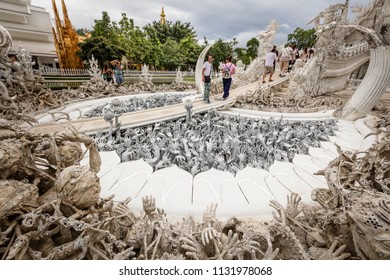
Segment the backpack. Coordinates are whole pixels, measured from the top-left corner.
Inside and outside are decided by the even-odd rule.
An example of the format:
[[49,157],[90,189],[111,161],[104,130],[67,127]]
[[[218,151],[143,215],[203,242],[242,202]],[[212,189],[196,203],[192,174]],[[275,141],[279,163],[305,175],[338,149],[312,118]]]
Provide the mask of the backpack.
[[295,58],[298,59],[300,58],[299,50],[296,50],[296,53]]
[[231,66],[229,67],[228,68],[225,64],[225,66],[222,73],[222,77],[226,79],[227,79],[231,78],[230,69]]

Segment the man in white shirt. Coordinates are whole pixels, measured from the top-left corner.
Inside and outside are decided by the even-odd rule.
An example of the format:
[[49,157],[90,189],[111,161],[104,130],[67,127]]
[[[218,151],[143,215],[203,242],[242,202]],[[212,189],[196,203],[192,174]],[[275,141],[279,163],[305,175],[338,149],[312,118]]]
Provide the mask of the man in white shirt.
[[278,59],[274,49],[272,50],[266,54],[265,59],[265,71],[263,72],[262,79],[262,83],[265,83],[265,77],[268,71],[270,73],[269,82],[273,82],[272,77],[274,70],[274,62]]
[[213,67],[212,62],[213,62],[213,58],[212,55],[208,55],[208,61],[207,61],[203,64],[202,73],[202,80],[204,83],[204,94],[203,99],[206,103],[210,103],[209,96],[210,93],[211,77]]

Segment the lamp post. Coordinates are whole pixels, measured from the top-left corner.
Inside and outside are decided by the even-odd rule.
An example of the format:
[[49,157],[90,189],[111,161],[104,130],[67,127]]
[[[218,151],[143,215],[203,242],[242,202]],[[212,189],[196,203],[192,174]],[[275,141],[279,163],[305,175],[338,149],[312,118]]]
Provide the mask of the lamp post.
[[114,121],[115,129],[118,130],[119,130],[120,125],[119,118],[123,113],[120,109],[121,101],[118,99],[116,98],[111,101],[111,107],[113,110],[114,114],[114,118],[115,122]]
[[114,116],[114,112],[111,107],[109,103],[108,105],[107,104],[103,109],[103,116],[104,120],[110,123],[109,135],[108,136],[109,141],[112,141],[113,123]]
[[121,104],[120,100],[116,99],[113,99],[112,101],[103,108],[103,116],[104,120],[110,123],[110,128],[108,137],[109,141],[112,141],[113,127],[115,124],[115,131],[119,131],[120,123],[118,118],[122,115],[122,113],[119,109],[120,104]]
[[193,107],[192,100],[188,99],[184,102],[184,106],[187,111],[186,119],[187,123],[191,123],[192,121],[192,109]]

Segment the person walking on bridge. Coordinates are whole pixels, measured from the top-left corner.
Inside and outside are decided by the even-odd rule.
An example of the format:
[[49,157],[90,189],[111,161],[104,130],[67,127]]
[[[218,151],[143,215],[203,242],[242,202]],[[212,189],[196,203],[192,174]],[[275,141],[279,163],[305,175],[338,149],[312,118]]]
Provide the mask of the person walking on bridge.
[[226,100],[228,98],[231,84],[232,82],[232,76],[235,72],[235,70],[236,66],[232,63],[232,58],[233,57],[229,56],[226,58],[226,62],[221,69],[222,71],[223,89],[224,93],[222,97],[223,100]]
[[207,61],[203,64],[202,73],[202,80],[204,83],[204,92],[203,99],[206,103],[210,103],[209,97],[210,93],[211,80],[213,67],[212,63],[213,61],[213,57],[212,55],[208,55],[208,61]]
[[265,78],[268,72],[270,73],[269,82],[273,82],[272,78],[274,70],[274,64],[275,62],[278,58],[276,54],[274,49],[273,49],[267,53],[265,57],[264,63],[265,65],[265,69],[263,72],[262,79],[262,83],[266,83]]

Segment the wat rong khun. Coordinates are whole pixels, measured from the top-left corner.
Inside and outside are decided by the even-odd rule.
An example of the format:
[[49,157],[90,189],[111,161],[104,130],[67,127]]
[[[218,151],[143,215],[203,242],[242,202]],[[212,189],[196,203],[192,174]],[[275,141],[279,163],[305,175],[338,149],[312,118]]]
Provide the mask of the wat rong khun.
[[222,93],[221,77],[212,77],[210,103],[203,102],[202,66],[211,45],[201,51],[195,71],[195,83],[185,81],[179,68],[173,83],[155,85],[147,65],[132,84],[114,85],[104,80],[96,60],[90,57],[90,78],[77,87],[54,90],[49,88],[39,70],[34,70],[31,55],[20,45],[15,61],[8,58],[13,39],[5,27],[0,26],[0,256],[2,260],[21,259],[202,259],[390,259],[390,223],[390,64],[389,1],[375,0],[355,13],[353,21],[347,19],[348,3],[331,5],[313,19],[317,37],[314,56],[305,63],[297,61],[290,73],[283,77],[276,74],[270,83],[261,83],[264,56],[272,48],[278,25],[273,21],[257,37],[260,42],[257,58],[248,65],[238,63],[229,99],[219,100]]

